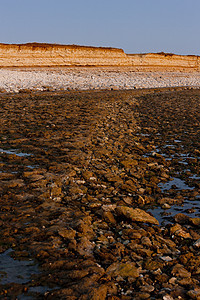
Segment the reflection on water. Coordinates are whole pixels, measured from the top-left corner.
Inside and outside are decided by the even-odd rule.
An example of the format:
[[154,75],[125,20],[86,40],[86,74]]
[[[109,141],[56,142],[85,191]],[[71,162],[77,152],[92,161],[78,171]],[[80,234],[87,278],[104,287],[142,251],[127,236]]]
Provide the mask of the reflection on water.
[[[173,222],[172,218],[177,214],[179,213],[183,213],[188,216],[192,218],[196,217],[200,217],[200,205],[199,201],[191,201],[187,200],[181,205],[174,205],[168,209],[164,209],[160,207],[153,207],[147,210],[149,212],[159,221],[159,224],[164,225],[168,224]],[[199,196],[195,197],[198,198],[198,197]]]
[[20,152],[19,150],[15,149],[3,150],[5,149],[0,148],[0,153],[13,154],[18,155],[16,156],[22,157],[31,156],[31,154]]
[[13,250],[11,248],[1,254],[0,255],[0,283],[3,284],[12,283],[12,282],[21,284],[30,281],[30,276],[33,274],[39,274],[38,267],[34,262],[33,260],[25,260],[21,261],[13,259],[10,255],[10,254]]
[[178,178],[172,178],[174,179],[170,181],[165,183],[159,183],[158,185],[161,189],[163,191],[170,190],[172,188],[176,188],[178,190],[190,190],[194,189],[193,187],[189,187],[184,181]]

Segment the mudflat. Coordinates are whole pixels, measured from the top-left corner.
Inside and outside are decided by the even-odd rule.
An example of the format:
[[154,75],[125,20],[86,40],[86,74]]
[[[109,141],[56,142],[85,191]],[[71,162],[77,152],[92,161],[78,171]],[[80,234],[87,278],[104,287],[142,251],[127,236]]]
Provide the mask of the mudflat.
[[165,89],[149,89],[112,91],[24,92],[17,94],[1,94],[0,99],[1,127],[0,172],[1,217],[0,222],[1,233],[0,244],[0,294],[3,299],[109,299],[200,299],[200,210],[199,199],[200,185],[199,181],[200,131],[200,89],[165,88]]

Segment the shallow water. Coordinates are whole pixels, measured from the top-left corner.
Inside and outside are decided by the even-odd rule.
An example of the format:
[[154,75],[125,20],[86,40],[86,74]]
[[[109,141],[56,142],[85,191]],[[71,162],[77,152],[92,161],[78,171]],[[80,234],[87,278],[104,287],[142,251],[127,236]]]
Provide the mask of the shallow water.
[[[183,165],[181,172],[179,171],[175,172],[176,177],[171,177],[169,181],[159,183],[158,186],[163,194],[167,193],[171,189],[178,191],[182,191],[184,190],[191,191],[195,189],[195,186],[190,186],[183,180],[178,176],[181,176],[181,173],[191,172],[191,170],[188,166],[192,159],[199,159],[199,157],[195,157],[188,153],[179,153],[181,152],[173,153],[163,153],[164,149],[170,148],[176,151],[177,144],[173,144],[173,143],[178,143],[179,149],[184,149],[184,145],[180,144],[183,142],[179,139],[174,139],[172,143],[168,141],[166,141],[166,144],[162,146],[161,150],[159,146],[156,146],[156,152],[151,152],[144,155],[146,157],[153,156],[157,153],[165,158],[165,160],[172,161],[177,158],[179,164]],[[159,222],[160,225],[165,225],[169,223],[173,223],[173,217],[178,213],[183,213],[191,217],[200,217],[200,195],[196,195],[194,201],[192,201],[185,199],[182,205],[172,205],[169,209],[165,209],[159,206],[154,206],[147,209],[147,211],[151,213]],[[187,179],[199,180],[200,178],[199,174],[190,174]]]
[[176,188],[178,190],[190,190],[194,189],[194,188],[187,185],[184,181],[179,178],[173,178],[172,180],[165,183],[159,183],[158,185],[161,189],[162,193],[163,192],[167,190],[170,190],[172,188]]
[[31,280],[30,276],[33,274],[38,274],[39,272],[38,267],[34,262],[33,260],[17,260],[13,259],[10,255],[13,251],[11,248],[6,251],[0,254],[0,284],[3,284],[12,283],[12,282],[21,284],[29,282]]
[[11,149],[7,150],[0,148],[0,153],[13,154],[14,154],[20,157],[25,157],[33,155],[31,154],[26,153],[22,152],[18,151],[20,150],[15,149]]
[[173,220],[173,218],[176,214],[181,213],[182,213],[192,218],[196,217],[200,217],[200,203],[198,200],[192,201],[187,200],[181,205],[176,205],[170,206],[172,207],[168,209],[164,209],[160,207],[153,207],[148,209],[147,212],[149,212],[158,220],[160,225],[165,225],[170,223],[174,223]]

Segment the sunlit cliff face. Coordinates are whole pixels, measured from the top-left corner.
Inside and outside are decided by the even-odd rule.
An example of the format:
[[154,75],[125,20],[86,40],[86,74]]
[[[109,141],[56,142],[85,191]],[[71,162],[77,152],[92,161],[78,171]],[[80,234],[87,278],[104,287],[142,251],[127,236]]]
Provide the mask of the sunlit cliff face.
[[16,45],[0,44],[0,67],[15,67],[58,66],[129,66],[138,67],[136,68],[148,67],[152,69],[159,68],[159,70],[165,69],[176,70],[193,70],[197,71],[200,70],[200,57],[188,55],[188,56],[169,54],[162,53],[152,54],[153,53],[145,54],[135,54],[131,55],[125,54],[123,50],[115,48],[93,47],[70,45],[42,44],[33,43],[28,44]]

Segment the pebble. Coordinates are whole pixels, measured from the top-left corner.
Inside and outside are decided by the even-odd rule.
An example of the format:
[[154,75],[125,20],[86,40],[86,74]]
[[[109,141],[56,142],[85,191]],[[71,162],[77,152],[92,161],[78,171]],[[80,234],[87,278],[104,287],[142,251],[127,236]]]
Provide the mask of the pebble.
[[[59,67],[50,69],[42,68],[7,69],[0,69],[0,91],[15,92],[30,90],[46,91],[61,90],[70,90],[107,89],[111,90],[128,89],[133,89],[162,87],[181,86],[200,87],[200,73],[195,72],[191,73],[181,72],[133,72],[129,69],[123,68],[119,69],[106,67],[100,68],[75,68],[69,67],[60,69]],[[125,81],[127,85],[123,85]]]

